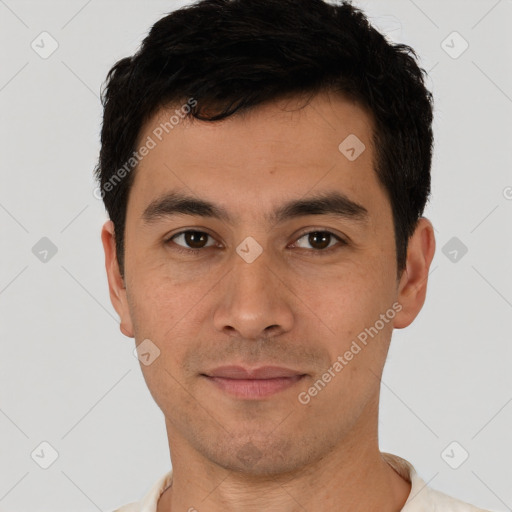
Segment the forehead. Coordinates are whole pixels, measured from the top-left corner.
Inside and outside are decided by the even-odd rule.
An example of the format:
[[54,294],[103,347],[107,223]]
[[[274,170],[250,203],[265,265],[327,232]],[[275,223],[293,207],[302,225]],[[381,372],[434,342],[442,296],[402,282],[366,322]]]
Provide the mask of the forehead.
[[291,98],[263,105],[249,111],[236,114],[221,121],[210,122],[187,118],[182,119],[175,115],[176,106],[158,111],[141,130],[138,141],[139,146],[151,140],[152,148],[138,164],[130,198],[140,212],[160,195],[168,191],[181,190],[205,199],[228,201],[238,212],[253,216],[255,209],[262,212],[262,218],[282,200],[306,196],[308,192],[338,190],[357,203],[369,203],[369,210],[380,201],[387,200],[374,171],[373,125],[371,115],[357,104],[339,95],[323,93],[316,96],[305,105],[304,100]]

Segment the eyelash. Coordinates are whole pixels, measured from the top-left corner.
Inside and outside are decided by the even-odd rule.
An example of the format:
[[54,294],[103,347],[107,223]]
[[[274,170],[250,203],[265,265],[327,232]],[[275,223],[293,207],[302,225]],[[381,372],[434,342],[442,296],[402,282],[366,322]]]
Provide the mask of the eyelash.
[[[342,247],[348,245],[346,241],[337,235],[327,230],[312,230],[301,234],[296,240],[297,241],[309,234],[316,233],[327,234],[335,238],[339,243],[329,248],[319,250],[311,249],[312,250],[305,249],[315,256],[319,256],[332,253],[333,251],[338,250]],[[193,255],[197,255],[204,250],[215,246],[206,247],[198,249],[188,249],[175,243],[174,244],[173,239],[181,235],[188,233],[195,233],[204,234],[213,239],[211,235],[205,232],[193,230],[184,230],[173,235],[165,240],[166,245],[172,241],[175,247],[172,249],[181,254]]]

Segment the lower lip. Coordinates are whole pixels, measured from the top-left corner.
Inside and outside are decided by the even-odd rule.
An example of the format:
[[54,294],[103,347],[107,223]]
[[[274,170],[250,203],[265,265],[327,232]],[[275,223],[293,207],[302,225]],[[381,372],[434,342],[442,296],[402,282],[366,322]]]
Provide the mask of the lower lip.
[[205,377],[222,390],[238,398],[249,399],[259,399],[268,397],[293,386],[302,379],[305,375],[298,375],[294,376],[266,379],[237,379],[217,377]]

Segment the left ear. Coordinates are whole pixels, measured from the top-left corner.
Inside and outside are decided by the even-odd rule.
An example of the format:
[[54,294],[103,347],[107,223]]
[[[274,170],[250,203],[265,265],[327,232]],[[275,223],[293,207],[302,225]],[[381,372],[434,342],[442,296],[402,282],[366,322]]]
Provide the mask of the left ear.
[[425,301],[429,271],[435,250],[435,238],[432,223],[423,216],[418,221],[416,228],[408,243],[406,269],[403,271],[398,288],[398,302],[402,305],[402,309],[395,317],[394,328],[404,328],[411,324],[419,313]]

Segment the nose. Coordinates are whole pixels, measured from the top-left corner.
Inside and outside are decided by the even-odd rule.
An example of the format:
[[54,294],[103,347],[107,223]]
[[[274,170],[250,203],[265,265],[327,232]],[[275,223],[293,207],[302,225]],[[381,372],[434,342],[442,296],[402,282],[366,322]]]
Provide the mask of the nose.
[[213,319],[215,328],[220,332],[247,340],[257,340],[277,336],[291,330],[295,319],[289,302],[291,294],[285,286],[277,268],[273,268],[264,251],[255,261],[248,263],[235,254],[232,269],[218,285],[222,287],[219,301],[216,307]]

